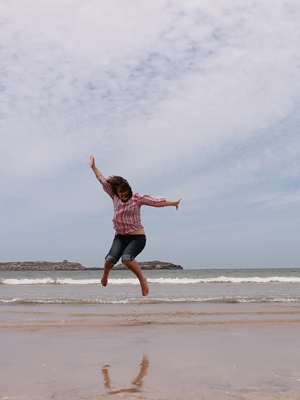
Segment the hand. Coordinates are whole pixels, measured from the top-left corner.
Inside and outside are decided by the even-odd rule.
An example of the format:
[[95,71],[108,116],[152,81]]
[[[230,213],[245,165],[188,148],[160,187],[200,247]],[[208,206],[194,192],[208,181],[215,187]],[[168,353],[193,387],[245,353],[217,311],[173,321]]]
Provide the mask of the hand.
[[182,198],[181,198],[179,199],[176,201],[175,200],[175,204],[174,204],[176,208],[177,211],[179,207],[179,203],[181,202]]
[[91,168],[95,167],[95,160],[93,155],[91,155],[89,159],[89,164]]
[[166,202],[164,206],[175,206],[176,208],[176,210],[178,210],[179,204],[182,199],[180,197],[180,199],[173,201],[175,200],[166,200]]

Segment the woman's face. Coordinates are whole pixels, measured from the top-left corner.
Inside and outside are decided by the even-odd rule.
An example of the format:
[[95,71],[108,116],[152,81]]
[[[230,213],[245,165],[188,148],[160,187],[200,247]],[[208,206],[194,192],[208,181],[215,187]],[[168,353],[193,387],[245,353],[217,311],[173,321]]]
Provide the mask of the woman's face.
[[117,189],[117,193],[119,198],[120,198],[122,202],[127,202],[129,199],[129,191],[127,190]]

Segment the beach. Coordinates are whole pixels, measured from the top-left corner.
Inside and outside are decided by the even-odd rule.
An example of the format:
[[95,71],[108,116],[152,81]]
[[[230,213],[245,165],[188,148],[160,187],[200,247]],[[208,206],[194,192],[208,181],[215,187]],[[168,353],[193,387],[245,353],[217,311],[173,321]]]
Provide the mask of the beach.
[[168,399],[188,400],[201,399],[300,399],[300,303],[171,303],[154,304],[1,304],[0,329],[1,333],[0,350],[1,358],[0,369],[0,399],[28,400],[49,399],[79,400],[118,399],[147,399],[151,400]]

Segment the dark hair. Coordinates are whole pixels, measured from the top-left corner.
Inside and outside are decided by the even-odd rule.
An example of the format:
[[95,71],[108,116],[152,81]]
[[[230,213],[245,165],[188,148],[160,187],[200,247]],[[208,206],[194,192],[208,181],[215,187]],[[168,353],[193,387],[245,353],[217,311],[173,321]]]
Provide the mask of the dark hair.
[[113,192],[117,197],[118,195],[118,190],[124,191],[128,191],[129,197],[130,199],[133,195],[131,187],[127,181],[127,180],[120,176],[112,176],[107,179],[107,182],[111,185]]

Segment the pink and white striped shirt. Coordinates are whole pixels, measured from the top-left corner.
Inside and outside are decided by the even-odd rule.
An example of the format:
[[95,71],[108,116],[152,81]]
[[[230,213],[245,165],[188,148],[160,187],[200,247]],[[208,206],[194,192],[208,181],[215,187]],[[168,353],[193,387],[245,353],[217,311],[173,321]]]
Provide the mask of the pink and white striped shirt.
[[166,198],[161,196],[142,195],[138,193],[134,193],[132,197],[127,202],[123,203],[119,197],[113,193],[112,189],[106,178],[105,178],[101,172],[101,175],[96,177],[102,185],[105,192],[112,198],[114,207],[113,226],[117,234],[125,235],[135,231],[143,228],[141,221],[141,206],[146,205],[156,207],[163,207],[166,202]]

